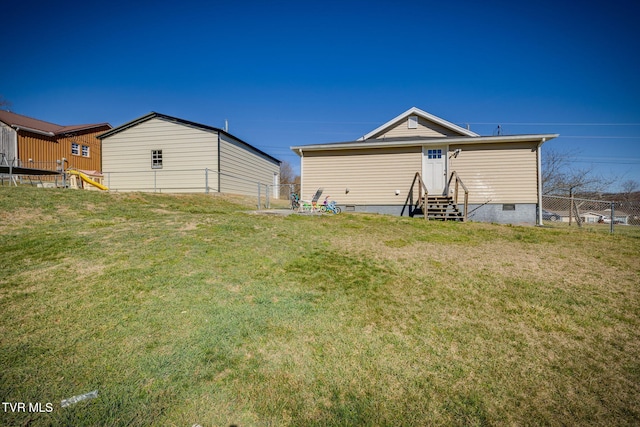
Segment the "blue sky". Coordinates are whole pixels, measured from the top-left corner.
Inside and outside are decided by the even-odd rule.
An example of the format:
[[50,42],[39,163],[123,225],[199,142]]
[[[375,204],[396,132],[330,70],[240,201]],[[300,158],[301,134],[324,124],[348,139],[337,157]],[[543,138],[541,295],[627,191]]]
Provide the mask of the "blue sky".
[[576,167],[595,167],[601,174],[640,181],[640,24],[640,3],[636,1],[587,2],[559,1],[518,2],[508,1],[399,2],[387,1],[184,1],[38,2],[28,0],[4,5],[0,39],[4,59],[0,71],[0,95],[12,103],[11,111],[63,125],[104,122],[117,126],[153,111],[221,128],[227,119],[230,133],[297,167],[300,161],[288,148],[293,145],[354,140],[413,106],[485,135],[491,135],[500,124],[504,133],[561,133],[544,147],[575,152]]

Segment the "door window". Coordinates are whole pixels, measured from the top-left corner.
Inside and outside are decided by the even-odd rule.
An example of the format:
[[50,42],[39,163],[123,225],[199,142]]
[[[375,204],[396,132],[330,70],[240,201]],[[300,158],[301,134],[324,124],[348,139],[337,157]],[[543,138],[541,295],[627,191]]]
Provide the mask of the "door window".
[[427,155],[428,159],[441,159],[442,157],[442,149],[428,149]]

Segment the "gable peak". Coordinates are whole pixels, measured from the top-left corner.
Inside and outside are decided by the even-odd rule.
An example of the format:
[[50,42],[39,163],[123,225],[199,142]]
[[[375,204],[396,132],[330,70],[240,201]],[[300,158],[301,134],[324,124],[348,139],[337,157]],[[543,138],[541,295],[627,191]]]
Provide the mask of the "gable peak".
[[[446,129],[451,132],[459,136],[477,137],[479,135],[473,132],[427,112],[414,106],[387,122],[358,139],[358,141],[362,141],[381,135],[385,131],[402,122],[406,121],[410,129],[417,128],[417,124],[420,119],[429,122]],[[415,120],[411,118],[415,116]]]

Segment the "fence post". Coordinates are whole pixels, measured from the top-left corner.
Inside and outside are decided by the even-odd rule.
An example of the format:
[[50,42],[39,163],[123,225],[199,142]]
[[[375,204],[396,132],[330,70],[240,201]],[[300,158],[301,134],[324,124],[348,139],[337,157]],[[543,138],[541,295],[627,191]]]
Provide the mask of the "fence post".
[[266,208],[269,209],[270,209],[270,198],[271,186],[267,184],[266,187]]
[[261,185],[258,181],[258,192],[257,207],[258,211],[260,209],[261,201]]
[[610,207],[610,216],[611,220],[610,227],[610,233],[614,233],[614,224],[615,220],[614,217],[615,213],[615,209],[614,202],[611,202]]
[[573,225],[572,224],[573,214],[574,203],[573,200],[573,194],[571,190],[570,191],[570,196],[569,215],[569,226]]

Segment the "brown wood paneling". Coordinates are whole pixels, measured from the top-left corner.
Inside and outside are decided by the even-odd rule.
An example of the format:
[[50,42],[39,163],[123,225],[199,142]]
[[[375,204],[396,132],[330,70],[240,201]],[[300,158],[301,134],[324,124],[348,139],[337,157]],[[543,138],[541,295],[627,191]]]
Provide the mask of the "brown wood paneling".
[[[95,137],[108,130],[108,125],[88,130],[63,135],[47,136],[21,130],[18,133],[18,156],[24,166],[42,169],[55,170],[57,161],[66,158],[68,162],[64,168],[72,167],[85,170],[101,170],[101,147],[100,140]],[[71,146],[74,141],[80,145],[80,155],[72,155]],[[82,145],[89,146],[89,157],[82,156]]]

